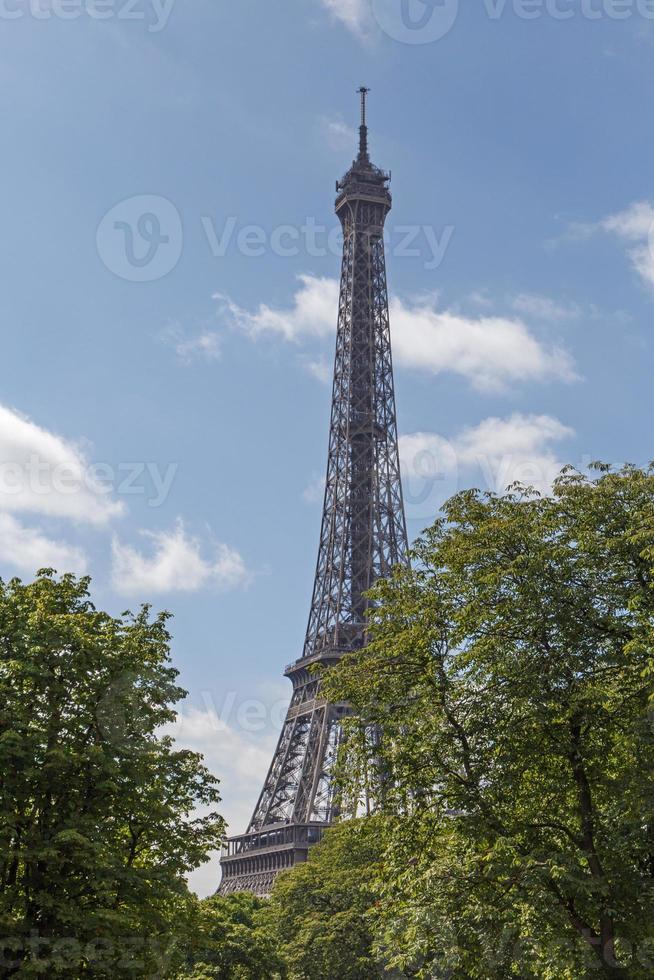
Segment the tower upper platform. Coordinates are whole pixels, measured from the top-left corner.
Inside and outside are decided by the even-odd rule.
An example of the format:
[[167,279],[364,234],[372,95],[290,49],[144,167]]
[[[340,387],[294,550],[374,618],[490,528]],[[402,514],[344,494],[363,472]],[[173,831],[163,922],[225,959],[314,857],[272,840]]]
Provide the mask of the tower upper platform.
[[369,89],[363,87],[359,90],[361,97],[361,124],[359,130],[359,150],[358,155],[345,175],[336,185],[337,196],[336,201],[336,212],[339,213],[344,204],[351,200],[360,199],[383,203],[389,211],[392,205],[392,197],[388,186],[390,182],[391,175],[374,165],[370,159],[368,147],[367,107],[366,100]]

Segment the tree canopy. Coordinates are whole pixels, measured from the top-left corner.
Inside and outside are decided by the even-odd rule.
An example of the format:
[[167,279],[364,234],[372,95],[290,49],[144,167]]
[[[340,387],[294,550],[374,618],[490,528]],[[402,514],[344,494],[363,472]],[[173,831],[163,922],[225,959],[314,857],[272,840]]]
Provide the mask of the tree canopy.
[[453,498],[415,548],[414,566],[378,586],[370,626],[372,643],[324,677],[330,697],[351,702],[360,716],[350,724],[349,748],[362,762],[348,771],[377,773],[384,858],[370,869],[379,901],[376,940],[394,951],[393,962],[425,976],[576,979],[589,974],[643,979],[654,974],[654,471],[628,467],[617,473],[602,467],[591,479],[571,471],[563,473],[549,498],[516,488],[504,497],[470,490]]
[[372,890],[372,881],[379,855],[375,818],[366,821],[354,821],[342,824],[330,831],[324,841],[309,852],[309,860],[277,878],[269,915],[275,923],[280,949],[287,963],[291,980],[364,980],[383,975],[378,956],[373,949],[374,925],[367,915],[375,899]]
[[177,976],[177,980],[282,980],[286,975],[284,962],[280,952],[274,922],[270,915],[267,902],[250,894],[244,893],[225,896],[214,896],[198,903],[184,953],[185,967]]
[[186,694],[176,684],[177,673],[170,664],[166,615],[151,617],[149,608],[117,618],[96,610],[89,600],[88,580],[42,572],[33,583],[0,582],[0,926],[2,930],[2,976],[84,977],[163,976],[173,952],[174,923],[185,916],[190,898],[184,877],[202,863],[223,838],[224,824],[213,808],[219,799],[216,783],[195,753],[176,750],[170,738],[160,735],[161,726],[175,719],[174,705]]

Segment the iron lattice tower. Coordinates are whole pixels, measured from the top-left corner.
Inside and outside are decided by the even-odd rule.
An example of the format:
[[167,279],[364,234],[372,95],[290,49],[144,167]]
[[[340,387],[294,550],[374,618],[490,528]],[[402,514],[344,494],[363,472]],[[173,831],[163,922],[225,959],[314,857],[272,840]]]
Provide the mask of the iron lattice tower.
[[268,896],[277,873],[306,859],[308,850],[339,817],[332,770],[341,741],[342,720],[349,710],[346,704],[331,704],[321,697],[321,683],[310,669],[315,665],[332,666],[347,652],[359,649],[365,644],[366,593],[376,581],[407,560],[407,539],[399,461],[383,231],[393,201],[388,186],[391,176],[370,163],[366,114],[367,89],[362,87],[359,155],[337,188],[336,211],[342,225],[344,238],[327,473],[319,552],[308,627],[302,656],[284,672],[293,684],[292,700],[265,784],[246,834],[228,841],[222,860],[222,894],[245,890]]

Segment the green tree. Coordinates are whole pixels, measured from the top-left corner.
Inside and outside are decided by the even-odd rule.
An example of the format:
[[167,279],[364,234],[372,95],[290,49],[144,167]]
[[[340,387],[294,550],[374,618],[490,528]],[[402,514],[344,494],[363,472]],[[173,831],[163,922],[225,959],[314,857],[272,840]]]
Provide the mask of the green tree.
[[223,820],[213,812],[195,817],[198,806],[210,811],[219,799],[215,781],[196,754],[176,750],[170,738],[161,736],[160,727],[176,719],[173,707],[185,694],[176,684],[177,672],[170,666],[166,614],[152,619],[147,607],[117,619],[95,609],[89,600],[88,580],[42,572],[32,584],[0,582],[0,912],[2,976],[84,977],[163,976],[174,946],[174,923],[183,922],[191,901],[184,877],[206,860],[209,852],[219,846],[224,833]]
[[379,956],[373,952],[373,935],[369,913],[376,899],[372,886],[376,866],[379,860],[379,845],[375,818],[365,821],[353,821],[339,825],[329,832],[321,843],[311,850],[308,861],[279,876],[274,887],[271,910],[291,980],[368,980],[385,975]]
[[178,980],[279,980],[286,976],[284,963],[279,951],[274,926],[267,913],[269,903],[248,893],[224,896],[215,896],[199,903],[185,957],[186,967],[178,976]]
[[[350,749],[362,759],[356,770],[381,773],[384,855],[376,886],[381,899],[377,936],[399,966],[424,960],[424,976],[573,979],[591,976],[650,978],[654,970],[654,471],[627,467],[618,473],[600,467],[592,480],[570,471],[561,475],[550,498],[517,488],[504,497],[470,491],[453,498],[415,549],[414,568],[377,587],[371,625],[372,644],[362,653],[349,657],[325,679],[331,698],[353,702],[361,717],[351,730]],[[375,725],[382,736],[376,741],[368,736]]]

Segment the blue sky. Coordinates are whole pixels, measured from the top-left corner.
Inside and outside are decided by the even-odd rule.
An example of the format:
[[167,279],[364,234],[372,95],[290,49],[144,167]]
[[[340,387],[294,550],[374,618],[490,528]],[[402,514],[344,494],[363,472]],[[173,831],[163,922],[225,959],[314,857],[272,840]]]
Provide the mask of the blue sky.
[[[92,573],[96,601],[116,613],[147,600],[174,613],[174,656],[190,695],[176,733],[183,743],[202,750],[223,782],[224,810],[235,832],[243,830],[257,797],[289,693],[282,668],[300,654],[314,572],[325,461],[339,263],[333,188],[354,155],[358,85],[370,85],[371,154],[393,173],[394,208],[388,223],[388,255],[401,449],[411,535],[418,535],[448,494],[471,484],[498,490],[517,476],[545,488],[561,463],[649,461],[654,287],[651,95],[654,71],[654,4],[646,0],[426,2],[422,0],[240,0],[239,4],[208,0],[4,0],[0,5],[0,95],[3,123],[0,408],[0,575],[29,577],[43,564]],[[216,862],[193,878],[203,894],[217,883]]]

